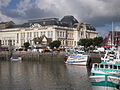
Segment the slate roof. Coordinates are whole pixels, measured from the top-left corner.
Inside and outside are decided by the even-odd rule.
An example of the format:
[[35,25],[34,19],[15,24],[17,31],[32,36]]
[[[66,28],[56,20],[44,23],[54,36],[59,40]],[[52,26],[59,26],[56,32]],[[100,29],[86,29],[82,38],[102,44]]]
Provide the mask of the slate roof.
[[61,22],[65,24],[69,27],[73,27],[74,24],[79,22],[76,20],[78,19],[76,19],[72,16],[64,16],[61,20]]
[[[79,24],[80,24],[74,16],[68,15],[69,16],[65,16],[60,20],[57,18],[51,18],[37,19],[30,20],[26,23],[22,24],[16,24],[18,25],[15,24],[11,25],[8,27],[5,28],[18,28],[22,27],[20,28],[24,27],[22,28],[30,27],[35,24],[40,24],[42,26],[48,26],[52,25],[50,26],[55,25],[65,27],[69,27],[73,28],[74,26],[74,28],[78,27],[78,24],[79,26],[79,28],[83,28],[83,27],[82,23],[80,26]],[[87,29],[90,30],[96,31],[96,30],[93,26],[89,24],[85,24]],[[1,22],[1,24],[4,24],[8,22],[6,22]]]
[[7,21],[9,22],[0,22],[0,29],[10,28],[14,25],[16,24],[12,21]]
[[41,25],[42,26],[55,25],[59,25],[59,19],[57,18],[44,18],[46,19],[41,19],[29,20],[28,23],[31,24],[37,23]]
[[88,24],[86,24],[87,31],[88,30],[96,31],[96,30],[92,25]]

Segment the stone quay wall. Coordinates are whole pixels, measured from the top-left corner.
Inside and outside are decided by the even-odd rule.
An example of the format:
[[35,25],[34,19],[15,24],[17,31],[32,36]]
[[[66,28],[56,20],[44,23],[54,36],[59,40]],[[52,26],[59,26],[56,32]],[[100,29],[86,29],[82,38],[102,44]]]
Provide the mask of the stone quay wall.
[[[65,52],[50,52],[42,53],[36,52],[32,52],[26,51],[28,52],[24,51],[17,51],[12,53],[14,54],[12,56],[20,57],[18,56],[22,57],[22,60],[25,61],[27,60],[32,61],[43,61],[41,62],[46,61],[62,61],[63,62],[67,60],[66,54],[67,55]],[[97,53],[89,53],[90,56],[88,60],[88,64],[90,67],[92,63],[97,63],[101,62],[101,58],[100,60],[101,55]],[[7,51],[4,51],[0,52],[0,60],[11,60],[7,57],[9,57],[9,52]]]
[[[22,60],[30,60],[35,61],[33,60],[37,61],[35,60],[42,61],[65,61],[66,57],[66,53],[62,52],[53,52],[55,53],[50,52],[42,53],[37,52],[33,52],[19,51],[15,51],[17,52],[13,52],[12,56],[15,57],[22,57]],[[9,57],[8,59],[9,55],[7,51],[2,51],[4,52],[0,52],[0,60],[9,60]]]

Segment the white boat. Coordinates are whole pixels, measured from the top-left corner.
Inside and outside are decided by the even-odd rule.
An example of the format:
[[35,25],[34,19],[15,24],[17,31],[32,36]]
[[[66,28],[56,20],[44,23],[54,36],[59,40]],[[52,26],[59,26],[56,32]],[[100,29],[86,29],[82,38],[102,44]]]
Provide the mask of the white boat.
[[108,49],[105,53],[104,57],[101,57],[101,61],[104,62],[110,62],[111,61],[120,62],[120,56],[119,51],[114,51],[116,50],[112,51],[114,50],[109,50],[108,52]]
[[99,63],[95,63],[92,65],[91,74],[90,76],[91,82],[94,87],[98,87],[102,89],[100,90],[102,90],[103,87],[108,89],[109,90],[120,90],[120,61],[119,52],[117,51],[109,50],[111,51],[106,51],[104,58],[101,58],[101,61],[103,62]]
[[22,57],[11,57],[10,60],[13,61],[21,61],[22,59]]
[[118,77],[111,76],[105,75],[100,75],[102,76],[99,75],[97,76],[90,76],[90,78],[92,86],[92,90],[105,90],[103,89],[108,90],[119,90],[120,88],[120,78]]
[[120,86],[115,84],[115,83],[109,81],[105,81],[97,82],[93,81],[95,82],[91,82],[92,86],[92,90],[120,90]]
[[92,85],[95,87],[97,86],[98,87],[99,85],[99,89],[101,86],[101,88],[106,87],[104,88],[109,88],[109,90],[115,90],[120,89],[120,63],[119,62],[111,61],[109,62],[105,62],[97,63],[93,64],[90,77]]
[[76,51],[78,52],[73,54],[72,54],[69,56],[68,57],[66,62],[64,63],[69,64],[82,65],[87,65],[88,57],[90,57],[83,52]]

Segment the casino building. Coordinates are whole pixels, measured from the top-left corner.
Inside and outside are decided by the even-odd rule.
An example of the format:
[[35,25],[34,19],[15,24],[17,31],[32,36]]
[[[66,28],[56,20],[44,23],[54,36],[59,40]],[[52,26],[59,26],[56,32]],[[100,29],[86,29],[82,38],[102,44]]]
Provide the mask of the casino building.
[[25,42],[29,42],[31,46],[37,45],[40,46],[45,46],[49,45],[49,43],[55,40],[60,40],[61,42],[61,47],[73,47],[77,46],[77,43],[80,39],[85,38],[94,38],[98,36],[98,32],[96,30],[92,25],[84,23],[80,23],[72,16],[65,16],[60,20],[57,18],[50,18],[38,19],[30,20],[26,23],[18,25],[11,21],[7,22],[1,22],[0,25],[0,37],[1,45],[8,48],[9,40],[11,40],[13,46],[15,47],[19,47],[23,46]]

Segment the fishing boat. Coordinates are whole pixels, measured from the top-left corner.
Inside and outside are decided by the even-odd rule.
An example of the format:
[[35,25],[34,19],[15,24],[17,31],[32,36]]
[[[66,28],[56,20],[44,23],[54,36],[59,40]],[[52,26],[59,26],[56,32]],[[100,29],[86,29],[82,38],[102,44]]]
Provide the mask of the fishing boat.
[[111,61],[109,62],[105,62],[97,63],[93,64],[90,77],[92,85],[95,86],[102,88],[104,87],[105,89],[105,87],[108,88],[112,88],[108,90],[120,89],[120,63],[119,62]]
[[81,51],[76,51],[76,52],[72,54],[69,56],[68,57],[66,62],[64,63],[69,64],[82,65],[87,65],[87,63],[89,55],[85,54],[85,52]]
[[[105,80],[101,81],[97,82],[99,81],[95,81],[91,82],[92,86],[92,90],[120,90],[120,86],[119,85],[114,83],[110,81],[106,81]],[[95,79],[93,80],[99,80],[97,79],[99,78]]]
[[118,61],[119,63],[120,59],[120,56],[119,51],[115,50],[106,50],[105,53],[104,57],[101,57],[101,61],[104,62],[114,61],[117,62]]
[[9,59],[12,61],[21,61],[22,59],[22,57],[17,57],[13,56]]

